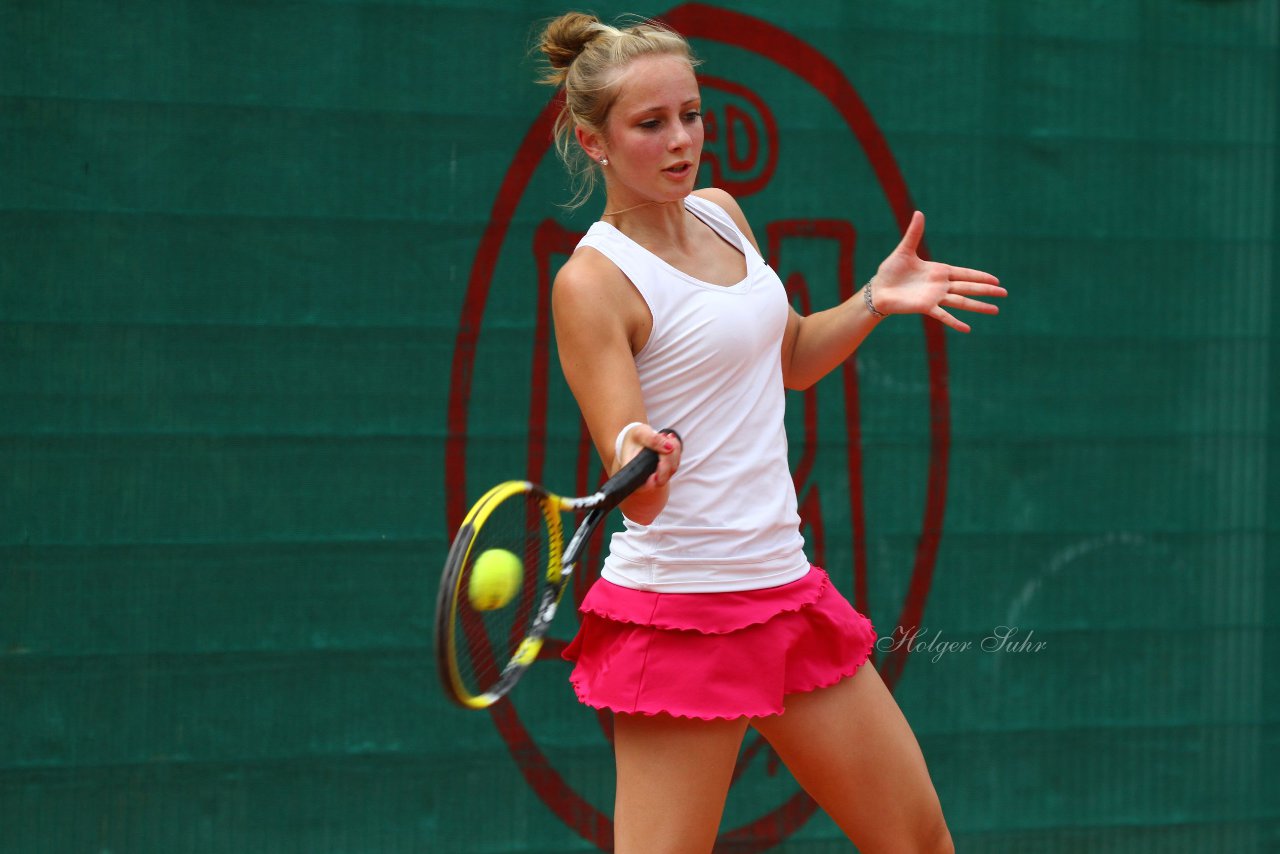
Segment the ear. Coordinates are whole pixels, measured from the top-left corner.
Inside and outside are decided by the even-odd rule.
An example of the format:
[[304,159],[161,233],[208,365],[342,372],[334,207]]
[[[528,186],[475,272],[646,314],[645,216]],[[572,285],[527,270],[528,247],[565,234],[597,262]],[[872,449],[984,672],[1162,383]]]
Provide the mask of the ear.
[[574,133],[579,144],[586,154],[594,161],[598,162],[607,155],[600,134],[587,130],[580,126],[575,126]]

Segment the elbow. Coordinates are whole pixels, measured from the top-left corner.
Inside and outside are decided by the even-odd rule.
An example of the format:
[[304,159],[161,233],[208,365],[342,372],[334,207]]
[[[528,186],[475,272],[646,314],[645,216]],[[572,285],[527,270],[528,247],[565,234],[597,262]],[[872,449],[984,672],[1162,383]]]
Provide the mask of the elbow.
[[806,391],[812,387],[817,381],[817,377],[798,376],[794,374],[788,374],[784,373],[783,379],[784,389],[791,391]]
[[780,366],[784,389],[792,391],[806,391],[820,379],[820,375],[814,375],[812,371],[805,369],[805,364],[795,358],[794,348],[788,349],[784,348],[783,356]]

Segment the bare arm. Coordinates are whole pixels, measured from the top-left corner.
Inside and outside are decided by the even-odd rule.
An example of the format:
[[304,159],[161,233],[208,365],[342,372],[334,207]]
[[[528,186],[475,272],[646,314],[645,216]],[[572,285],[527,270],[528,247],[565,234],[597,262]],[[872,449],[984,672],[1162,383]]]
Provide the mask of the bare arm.
[[866,309],[860,292],[852,298],[832,308],[803,317],[792,308],[784,335],[782,351],[783,379],[786,388],[802,390],[810,387],[849,358],[881,320]]
[[[614,473],[646,446],[659,453],[659,468],[647,483],[622,503],[623,514],[639,524],[650,524],[665,506],[669,492],[668,481],[679,466],[680,444],[656,431],[648,424],[633,352],[648,333],[649,317],[647,307],[628,279],[607,259],[590,249],[578,250],[557,275],[551,299],[561,367],[580,408],[595,445],[607,471]],[[614,437],[631,421],[643,424],[629,432],[621,454],[615,459]]]
[[[904,314],[925,314],[963,333],[971,329],[946,309],[957,309],[989,314],[999,313],[997,307],[971,297],[1001,297],[1008,294],[995,277],[985,272],[923,260],[916,254],[924,229],[924,215],[916,211],[900,244],[882,263],[870,283],[851,298],[833,308],[803,316],[792,310],[785,330],[782,351],[782,368],[785,387],[800,390],[811,386],[852,355],[882,318],[867,309],[864,291],[870,287],[875,308],[883,315]],[[726,209],[744,233],[755,242],[742,211],[730,195],[717,189],[698,192]]]

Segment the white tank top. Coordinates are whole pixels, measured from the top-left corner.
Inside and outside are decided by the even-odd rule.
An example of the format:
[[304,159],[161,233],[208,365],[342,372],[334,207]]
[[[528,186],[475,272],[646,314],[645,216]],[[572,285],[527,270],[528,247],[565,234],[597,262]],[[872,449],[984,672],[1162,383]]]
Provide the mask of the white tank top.
[[765,588],[793,582],[808,572],[793,481],[789,470],[784,422],[785,394],[781,370],[781,344],[790,309],[783,284],[724,210],[714,203],[690,194],[685,207],[745,255],[747,277],[730,287],[711,284],[679,271],[605,222],[595,222],[579,244],[603,253],[630,279],[647,303],[652,316],[652,333],[635,359],[649,424],[676,429],[686,439],[680,467],[670,483],[669,501],[651,525],[639,525],[624,517],[625,530],[613,535],[601,577],[625,587],[659,592],[723,592]]

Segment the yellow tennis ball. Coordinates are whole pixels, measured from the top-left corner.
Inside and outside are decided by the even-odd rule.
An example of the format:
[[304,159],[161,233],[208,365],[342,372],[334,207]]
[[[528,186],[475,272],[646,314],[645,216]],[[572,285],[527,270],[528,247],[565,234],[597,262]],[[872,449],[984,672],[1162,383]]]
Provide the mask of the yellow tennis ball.
[[514,553],[503,549],[488,549],[479,555],[473,565],[468,587],[469,601],[476,610],[485,611],[498,609],[509,603],[519,591],[522,578],[522,563]]

